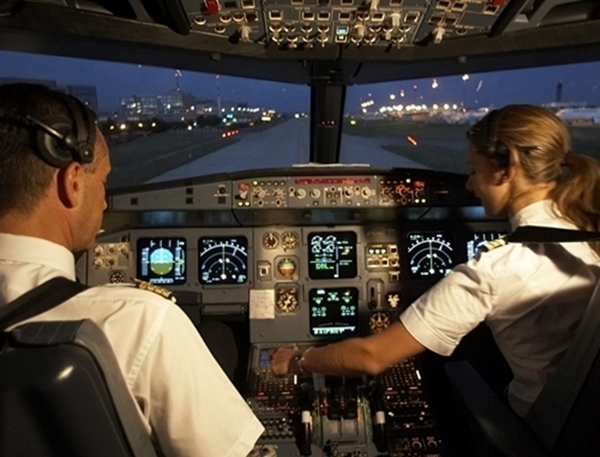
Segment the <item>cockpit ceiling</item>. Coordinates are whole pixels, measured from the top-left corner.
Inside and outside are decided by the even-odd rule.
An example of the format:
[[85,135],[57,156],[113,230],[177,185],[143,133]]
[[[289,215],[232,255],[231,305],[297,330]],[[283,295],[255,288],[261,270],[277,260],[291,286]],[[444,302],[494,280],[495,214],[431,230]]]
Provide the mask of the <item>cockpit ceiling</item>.
[[312,83],[318,77],[334,83],[353,84],[515,68],[595,60],[600,53],[600,2],[593,0],[128,0],[0,0],[0,49],[132,62],[295,83]]

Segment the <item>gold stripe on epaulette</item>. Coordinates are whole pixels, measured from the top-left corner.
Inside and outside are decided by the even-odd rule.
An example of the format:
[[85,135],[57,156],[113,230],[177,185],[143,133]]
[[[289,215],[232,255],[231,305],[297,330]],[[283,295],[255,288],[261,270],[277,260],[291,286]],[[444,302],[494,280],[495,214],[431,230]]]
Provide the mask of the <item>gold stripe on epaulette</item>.
[[507,245],[508,243],[506,236],[504,236],[493,240],[492,240],[486,243],[481,246],[481,251],[486,252],[488,252],[503,246]]
[[169,290],[146,281],[143,281],[136,278],[133,278],[134,283],[136,288],[149,291],[157,294],[176,303],[176,299],[172,291]]

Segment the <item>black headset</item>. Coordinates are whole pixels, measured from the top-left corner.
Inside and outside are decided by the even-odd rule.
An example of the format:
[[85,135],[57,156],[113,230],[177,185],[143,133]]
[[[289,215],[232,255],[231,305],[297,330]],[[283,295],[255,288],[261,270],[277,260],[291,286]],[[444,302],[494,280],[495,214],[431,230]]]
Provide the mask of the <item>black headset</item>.
[[487,121],[482,132],[482,137],[485,143],[485,153],[492,163],[499,168],[506,169],[510,167],[510,150],[504,143],[498,140],[498,131],[501,119],[505,112],[504,108],[499,110],[495,110],[489,113]]
[[483,152],[493,165],[506,170],[510,165],[510,150],[504,143],[498,140],[498,131],[500,121],[504,114],[504,109],[491,111],[487,116],[472,127],[467,133],[467,138],[473,139],[476,134],[483,144]]
[[94,160],[94,154],[96,130],[95,124],[96,116],[89,108],[76,98],[67,94],[57,93],[61,100],[68,110],[70,117],[62,116],[40,120],[29,115],[25,116],[38,130],[36,137],[38,152],[47,163],[58,168],[64,168],[73,162],[90,163]]

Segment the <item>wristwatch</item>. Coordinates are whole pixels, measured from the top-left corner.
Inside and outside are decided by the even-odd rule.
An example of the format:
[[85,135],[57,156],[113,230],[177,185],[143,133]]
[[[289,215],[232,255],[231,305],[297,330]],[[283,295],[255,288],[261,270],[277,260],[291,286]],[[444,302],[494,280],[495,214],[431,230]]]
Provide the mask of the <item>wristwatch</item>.
[[294,360],[296,364],[297,370],[297,374],[309,374],[310,372],[304,369],[303,364],[305,360],[305,357],[308,352],[314,348],[312,346],[297,354],[294,358]]

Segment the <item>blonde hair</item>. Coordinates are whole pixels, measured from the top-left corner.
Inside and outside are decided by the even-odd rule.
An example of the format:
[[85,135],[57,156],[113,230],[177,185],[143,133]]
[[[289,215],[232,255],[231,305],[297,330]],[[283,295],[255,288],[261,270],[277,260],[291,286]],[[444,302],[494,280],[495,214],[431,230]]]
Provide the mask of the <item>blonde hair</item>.
[[[600,231],[600,163],[591,157],[573,153],[571,149],[571,137],[565,124],[549,110],[534,105],[509,105],[499,110],[493,111],[472,128],[469,137],[477,149],[494,161],[496,151],[507,155],[505,163],[520,167],[528,179],[533,183],[557,183],[550,196],[555,203],[558,215],[583,230]],[[600,242],[589,243],[600,256]]]

